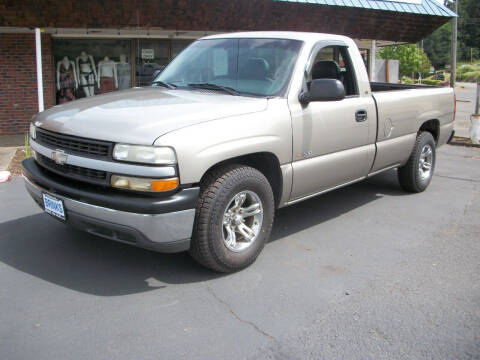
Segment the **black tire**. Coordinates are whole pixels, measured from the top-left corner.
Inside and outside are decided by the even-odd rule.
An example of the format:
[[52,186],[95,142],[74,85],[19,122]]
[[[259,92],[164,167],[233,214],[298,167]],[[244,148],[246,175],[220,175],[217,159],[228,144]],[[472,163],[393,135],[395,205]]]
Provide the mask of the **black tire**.
[[[435,145],[435,141],[431,133],[427,132],[421,132],[417,137],[414,147],[407,163],[398,169],[398,177],[400,184],[405,191],[416,193],[423,192],[428,186],[433,176],[436,158]],[[419,170],[420,164],[420,158],[422,151],[426,146],[430,146],[432,153],[432,158],[431,171],[429,176],[425,178],[422,178]]]
[[[274,217],[274,196],[269,182],[261,172],[251,167],[240,165],[228,165],[210,171],[205,177],[201,185],[201,192],[197,206],[193,232],[190,249],[191,256],[202,265],[217,272],[229,273],[237,271],[246,267],[253,263],[263,248],[270,235]],[[263,209],[263,220],[257,236],[250,246],[241,252],[235,252],[227,248],[224,239],[223,217],[226,208],[234,196],[243,191],[252,191],[260,198]]]

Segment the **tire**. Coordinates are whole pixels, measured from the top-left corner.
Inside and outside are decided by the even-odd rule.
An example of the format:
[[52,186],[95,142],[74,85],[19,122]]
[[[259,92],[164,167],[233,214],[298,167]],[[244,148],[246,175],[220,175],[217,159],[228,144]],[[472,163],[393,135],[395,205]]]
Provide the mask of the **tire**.
[[[217,272],[228,273],[237,271],[246,267],[253,263],[263,248],[270,235],[274,217],[274,197],[270,184],[262,173],[251,167],[240,165],[230,165],[215,169],[207,174],[201,184],[201,192],[197,206],[190,250],[191,256],[202,265]],[[252,231],[247,231],[244,225]],[[236,205],[241,203],[240,208]]]
[[[436,158],[435,145],[435,141],[431,133],[427,132],[421,132],[417,137],[414,147],[407,163],[398,169],[398,177],[400,184],[404,190],[414,193],[423,192],[428,186],[433,176]],[[431,155],[426,156],[429,150]],[[429,171],[425,170],[430,167]]]

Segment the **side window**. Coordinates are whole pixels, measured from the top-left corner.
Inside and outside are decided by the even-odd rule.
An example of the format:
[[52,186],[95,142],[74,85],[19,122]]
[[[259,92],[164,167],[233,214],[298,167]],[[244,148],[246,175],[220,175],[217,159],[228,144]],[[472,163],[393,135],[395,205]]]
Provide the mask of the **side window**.
[[353,65],[348,52],[348,48],[343,46],[328,46],[320,49],[315,56],[311,70],[307,75],[307,85],[309,85],[313,79],[332,78],[337,79],[343,83],[345,88],[346,96],[356,96],[359,94]]

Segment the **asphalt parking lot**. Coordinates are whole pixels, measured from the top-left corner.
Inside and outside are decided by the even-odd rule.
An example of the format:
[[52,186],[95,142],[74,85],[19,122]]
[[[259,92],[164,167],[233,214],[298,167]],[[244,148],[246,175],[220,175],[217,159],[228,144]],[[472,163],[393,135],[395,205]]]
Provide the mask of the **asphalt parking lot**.
[[43,213],[28,196],[19,177],[0,187],[0,359],[363,359],[480,359],[480,149],[445,146],[438,153],[436,174],[426,192],[415,195],[404,193],[397,182],[394,170],[363,182],[278,211],[271,240],[253,266],[236,274],[219,275],[199,267],[186,254],[164,255],[142,250],[75,232]]

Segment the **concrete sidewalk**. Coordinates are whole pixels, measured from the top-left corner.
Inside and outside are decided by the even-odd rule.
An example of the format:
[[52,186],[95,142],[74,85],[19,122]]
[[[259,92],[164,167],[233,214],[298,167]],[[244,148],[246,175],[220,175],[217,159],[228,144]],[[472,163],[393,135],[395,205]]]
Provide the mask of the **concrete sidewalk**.
[[0,171],[2,171],[7,170],[9,165],[15,154],[17,149],[17,147],[0,147]]
[[8,169],[10,163],[15,155],[18,148],[24,146],[25,138],[24,134],[18,135],[4,135],[0,136],[0,172]]

